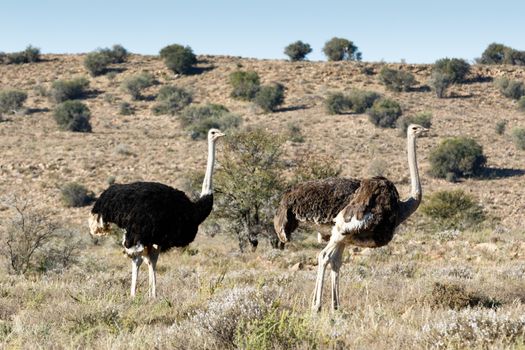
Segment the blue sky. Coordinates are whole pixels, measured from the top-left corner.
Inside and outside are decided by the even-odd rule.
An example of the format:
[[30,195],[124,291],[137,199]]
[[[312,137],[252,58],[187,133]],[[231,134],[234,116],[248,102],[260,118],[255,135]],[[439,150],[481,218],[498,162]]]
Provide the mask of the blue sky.
[[128,1],[94,0],[3,0],[0,9],[0,51],[9,52],[23,50],[29,43],[41,49],[43,53],[72,53],[85,52],[119,43],[132,52],[155,55],[165,45],[176,43],[190,46],[196,54],[215,54],[274,59],[285,59],[284,47],[297,40],[309,43],[314,50],[307,58],[313,60],[325,60],[322,48],[325,42],[335,36],[352,40],[362,52],[364,61],[377,61],[398,62],[403,59],[409,63],[430,63],[442,57],[456,57],[470,60],[479,57],[489,43],[498,42],[525,51],[525,0],[476,1],[472,0],[404,0],[400,1],[376,0],[319,0],[266,0],[262,1],[236,0],[171,0]]

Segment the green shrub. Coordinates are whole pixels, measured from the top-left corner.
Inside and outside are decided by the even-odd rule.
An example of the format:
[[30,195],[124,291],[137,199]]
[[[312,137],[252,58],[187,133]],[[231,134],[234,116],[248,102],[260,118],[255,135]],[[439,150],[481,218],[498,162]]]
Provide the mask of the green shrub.
[[496,80],[495,84],[499,90],[505,97],[510,98],[517,100],[521,99],[525,94],[525,85],[523,82],[515,80],[511,80],[505,77],[503,77]]
[[7,64],[18,64],[31,63],[40,61],[40,49],[39,49],[30,45],[23,51],[4,54],[5,53],[0,53],[0,63]]
[[119,114],[122,115],[130,115],[134,114],[134,109],[132,105],[128,102],[121,102],[119,106]]
[[190,104],[193,98],[191,93],[182,88],[180,88],[173,86],[165,86],[160,89],[157,99],[156,97],[157,103],[153,108],[153,112],[157,115],[162,114],[166,114],[173,115]]
[[152,86],[157,82],[152,74],[147,72],[143,72],[132,76],[130,76],[123,80],[121,87],[124,91],[131,95],[132,99],[135,100],[143,99],[142,92],[147,88]]
[[483,169],[486,162],[486,158],[483,154],[482,148],[475,140],[464,137],[456,137],[443,140],[440,145],[431,151],[429,158],[431,165],[430,174],[439,178],[452,178],[451,174],[456,177],[463,176],[470,176],[479,174]]
[[192,51],[191,47],[187,46],[185,47],[181,45],[177,44],[173,44],[163,48],[160,52],[160,56],[164,61],[167,67],[175,73],[182,74],[187,74],[191,72],[192,67],[197,61],[196,57]]
[[354,45],[352,41],[346,40],[348,39],[334,37],[325,43],[323,48],[323,52],[330,61],[353,60],[360,61],[362,56],[361,52],[358,51],[358,47]]
[[407,128],[411,124],[417,124],[422,126],[426,128],[430,128],[432,124],[431,121],[432,117],[432,113],[428,112],[421,112],[417,114],[410,116],[402,116],[397,120],[396,125],[399,130],[400,136],[405,136]]
[[67,207],[81,207],[86,206],[93,202],[95,197],[93,192],[88,191],[83,185],[73,182],[64,185],[61,189],[61,195],[63,203]]
[[304,136],[302,133],[300,125],[299,125],[295,123],[288,123],[287,127],[288,131],[288,139],[293,142],[299,143],[303,143],[305,140]]
[[360,90],[352,90],[348,96],[348,100],[350,101],[350,105],[352,109],[355,113],[364,113],[369,108],[373,105],[373,103],[381,97],[378,93],[370,91]]
[[312,49],[309,44],[304,43],[301,41],[297,41],[293,43],[292,43],[285,47],[284,54],[288,56],[289,57],[291,61],[301,61],[305,59],[306,55],[307,55],[312,52]]
[[111,49],[105,49],[101,51],[103,52],[108,56],[111,63],[122,63],[126,61],[129,55],[129,53],[122,45],[116,44],[117,45],[113,45]]
[[517,148],[521,150],[525,150],[525,128],[514,128],[512,131],[512,137],[513,141]]
[[525,96],[522,96],[518,101],[518,108],[521,112],[525,112]]
[[27,93],[23,91],[19,90],[10,89],[8,90],[4,90],[0,91],[0,113],[15,113],[21,109],[23,105],[27,98]]
[[504,61],[506,51],[511,50],[511,48],[501,44],[495,43],[491,43],[485,50],[482,54],[481,58],[480,58],[479,62],[483,64],[502,64]]
[[338,114],[342,114],[349,111],[352,107],[352,103],[349,98],[344,95],[345,94],[338,92],[333,93],[329,93],[324,102],[327,113],[333,115]]
[[410,91],[411,87],[416,83],[414,75],[412,73],[400,70],[392,69],[387,67],[383,67],[379,74],[379,78],[380,82],[384,84],[389,90],[401,92],[402,91]]
[[91,126],[89,121],[90,117],[90,113],[89,109],[86,105],[79,101],[65,101],[57,106],[54,112],[54,117],[61,130],[65,130],[77,132],[91,132]]
[[400,105],[395,101],[386,98],[382,98],[375,101],[371,108],[367,112],[369,116],[369,120],[376,126],[384,128],[391,128],[395,127],[396,121],[400,117],[402,113]]
[[190,132],[192,139],[205,139],[210,128],[217,128],[223,131],[238,127],[242,121],[240,117],[231,113],[226,107],[216,104],[205,104],[207,105],[193,106],[189,106],[182,110],[180,114],[181,123],[184,128]]
[[506,126],[508,121],[504,120],[496,123],[496,125],[495,130],[498,135],[503,135],[505,132]]
[[482,207],[474,199],[474,198],[461,190],[455,190],[451,191],[438,191],[425,198],[421,209],[424,215],[435,221],[441,229],[457,228],[462,229],[481,223],[484,219],[484,215]]
[[439,72],[447,76],[448,80],[452,83],[460,83],[465,82],[465,77],[469,74],[470,70],[470,64],[463,59],[451,58],[445,58],[435,61],[432,71],[435,72]]
[[233,89],[231,93],[231,97],[242,100],[246,100],[249,101],[253,99],[260,88],[260,80],[259,76],[256,72],[252,71],[238,71],[231,73],[229,77],[230,83]]
[[277,107],[281,105],[284,101],[284,86],[279,83],[274,83],[270,85],[262,86],[256,94],[253,101],[258,106],[265,112],[272,112],[276,111]]
[[83,77],[70,80],[57,80],[53,82],[50,90],[48,94],[49,98],[54,102],[59,103],[63,102],[67,100],[78,99],[85,97],[87,90],[89,86],[89,80]]
[[437,97],[440,98],[444,98],[447,88],[452,84],[448,75],[442,72],[438,71],[434,71],[431,73],[431,77],[429,83],[432,88],[435,92]]
[[87,54],[84,59],[84,66],[88,71],[90,75],[95,77],[101,75],[105,74],[110,63],[111,63],[111,59],[108,54],[102,51],[96,51]]

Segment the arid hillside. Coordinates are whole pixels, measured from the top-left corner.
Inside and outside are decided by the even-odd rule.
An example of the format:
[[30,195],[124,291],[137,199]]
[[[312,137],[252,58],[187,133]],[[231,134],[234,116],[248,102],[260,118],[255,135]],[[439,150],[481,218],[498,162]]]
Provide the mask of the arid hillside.
[[[2,194],[18,193],[32,198],[58,215],[78,223],[82,222],[88,209],[66,209],[59,203],[60,185],[76,180],[98,194],[107,186],[107,179],[112,175],[120,182],[139,180],[156,180],[180,187],[186,173],[195,170],[205,170],[205,143],[192,140],[181,127],[177,117],[152,115],[153,96],[163,85],[172,84],[193,91],[194,103],[219,103],[243,118],[243,127],[255,126],[283,134],[291,123],[298,125],[305,137],[305,143],[287,143],[286,154],[290,158],[304,151],[332,155],[342,166],[344,176],[369,176],[371,163],[380,164],[384,169],[384,174],[398,184],[402,194],[408,191],[408,173],[404,140],[395,129],[382,129],[374,127],[363,114],[327,115],[323,103],[326,95],[333,91],[347,92],[356,88],[374,91],[394,99],[401,104],[404,116],[423,111],[432,112],[432,130],[430,136],[419,141],[418,152],[424,190],[427,194],[437,190],[460,188],[475,195],[491,216],[510,228],[518,228],[525,208],[524,182],[525,154],[513,145],[509,135],[511,128],[525,125],[525,116],[516,109],[515,102],[502,96],[492,82],[493,78],[504,76],[515,79],[525,79],[525,68],[509,66],[472,66],[468,84],[453,85],[447,93],[449,98],[438,99],[433,92],[426,89],[432,67],[427,65],[389,64],[394,68],[410,71],[415,75],[419,85],[410,92],[392,93],[379,83],[377,75],[384,63],[333,62],[296,62],[208,56],[199,57],[200,74],[178,76],[169,71],[158,57],[132,55],[128,62],[118,66],[118,73],[89,79],[89,97],[84,100],[91,110],[93,133],[76,133],[59,130],[53,118],[54,104],[38,92],[49,87],[53,81],[88,75],[83,65],[83,55],[45,55],[42,63],[0,66],[0,89],[14,88],[27,91],[29,98],[25,104],[29,111],[28,115],[6,116],[7,121],[0,123],[0,189]],[[480,143],[488,159],[487,165],[493,175],[487,178],[469,179],[454,183],[432,178],[426,174],[429,153],[444,137],[466,135]],[[276,113],[261,113],[250,103],[230,98],[229,74],[240,69],[257,71],[263,83],[280,82],[286,87],[285,103]],[[120,87],[123,78],[143,71],[151,72],[160,83],[145,92],[149,99],[134,102]],[[119,103],[129,101],[136,111],[132,116],[118,115]],[[495,131],[496,122],[507,120],[507,135],[498,135]],[[362,73],[367,66],[368,74]]]

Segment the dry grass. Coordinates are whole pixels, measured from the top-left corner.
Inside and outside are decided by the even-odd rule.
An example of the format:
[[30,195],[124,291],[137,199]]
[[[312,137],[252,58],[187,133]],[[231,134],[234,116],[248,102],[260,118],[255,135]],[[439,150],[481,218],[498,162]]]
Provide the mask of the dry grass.
[[[507,119],[509,128],[524,126],[525,116],[517,111],[513,101],[502,98],[491,82],[482,79],[449,89],[452,98],[440,99],[420,88],[408,93],[388,93],[374,75],[364,75],[363,66],[378,73],[382,64],[347,62],[292,62],[242,59],[230,57],[200,57],[202,74],[174,77],[158,58],[134,55],[117,75],[90,78],[90,96],[85,101],[92,113],[93,133],[81,134],[59,131],[52,117],[53,104],[39,92],[56,80],[88,75],[82,64],[83,56],[48,55],[42,63],[0,67],[0,89],[14,88],[28,91],[28,115],[5,116],[0,128],[0,193],[22,195],[53,216],[54,220],[84,237],[85,246],[76,262],[70,267],[41,274],[14,276],[0,270],[0,347],[11,348],[185,349],[246,348],[302,349],[307,348],[405,349],[444,348],[523,348],[525,303],[525,249],[522,220],[525,208],[524,175],[515,170],[523,169],[524,152],[513,147],[510,139],[493,133],[494,123]],[[60,184],[76,181],[98,194],[107,186],[107,179],[116,177],[116,181],[152,180],[183,187],[186,174],[205,169],[205,144],[191,140],[175,117],[152,115],[153,100],[132,101],[119,87],[123,79],[143,71],[150,72],[160,84],[146,89],[144,96],[154,96],[163,85],[175,85],[193,92],[195,103],[219,103],[242,117],[244,126],[260,126],[277,133],[287,129],[288,124],[300,125],[305,143],[286,143],[285,155],[289,158],[313,149],[320,157],[331,155],[342,167],[344,176],[364,176],[380,170],[397,184],[402,195],[408,193],[409,184],[404,141],[394,129],[375,129],[364,114],[330,116],[325,113],[322,100],[331,91],[371,90],[399,101],[406,115],[426,111],[433,113],[431,137],[420,139],[418,151],[424,193],[460,188],[478,198],[489,216],[484,225],[472,231],[433,231],[419,212],[401,229],[389,247],[373,250],[349,249],[341,273],[342,310],[333,314],[326,309],[316,316],[308,311],[315,279],[316,255],[320,249],[313,233],[298,234],[285,251],[272,250],[264,241],[256,253],[239,254],[237,244],[222,230],[213,237],[200,233],[188,251],[175,250],[160,257],[157,301],[146,299],[146,270],[141,271],[138,299],[129,300],[130,264],[112,237],[96,244],[88,238],[86,220],[89,208],[66,208],[60,204]],[[453,184],[427,176],[429,151],[444,137],[467,135],[482,144],[494,177],[486,179],[470,179]],[[264,85],[276,80],[287,86],[285,103],[277,113],[259,114],[248,103],[231,99],[228,75],[239,68],[257,71]],[[525,78],[525,68],[473,66],[471,76]],[[389,67],[411,71],[421,85],[428,82],[430,66],[393,64]],[[130,102],[136,114],[127,116],[118,113],[121,103]],[[12,214],[8,208],[0,207],[0,225],[5,226]],[[329,293],[325,294],[323,306],[329,307]]]

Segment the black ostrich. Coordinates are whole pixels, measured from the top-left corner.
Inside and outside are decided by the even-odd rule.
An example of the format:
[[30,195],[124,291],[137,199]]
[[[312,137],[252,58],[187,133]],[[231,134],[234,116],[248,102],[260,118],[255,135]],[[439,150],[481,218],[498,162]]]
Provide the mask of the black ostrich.
[[90,231],[92,235],[102,236],[108,234],[111,222],[126,231],[122,242],[126,254],[132,259],[132,272],[131,297],[135,297],[138,271],[144,259],[149,268],[149,295],[154,298],[156,294],[156,276],[155,269],[159,254],[173,247],[184,247],[193,241],[197,233],[199,224],[203,222],[211,212],[213,204],[212,178],[215,156],[215,144],[218,139],[225,135],[216,129],[210,129],[208,133],[208,155],[207,166],[200,197],[197,201],[193,202],[181,191],[157,182],[138,182],[127,184],[113,184],[103,192],[93,206],[89,220]]

